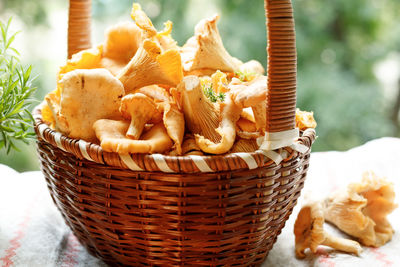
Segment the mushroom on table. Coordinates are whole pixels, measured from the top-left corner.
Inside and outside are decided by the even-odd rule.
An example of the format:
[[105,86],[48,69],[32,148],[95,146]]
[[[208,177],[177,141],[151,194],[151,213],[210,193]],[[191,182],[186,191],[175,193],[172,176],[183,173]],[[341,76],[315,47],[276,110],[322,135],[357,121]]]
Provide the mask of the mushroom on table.
[[346,191],[339,191],[334,193],[325,200],[325,210],[324,215],[327,221],[331,222],[344,232],[354,237],[358,238],[361,243],[368,246],[378,247],[383,245],[392,238],[394,231],[392,227],[387,219],[387,215],[391,213],[397,206],[394,202],[395,194],[393,184],[382,178],[378,177],[372,172],[366,172],[361,182],[350,184]]
[[323,245],[331,247],[338,250],[359,255],[362,251],[362,249],[358,242],[334,236],[324,230],[323,226],[324,222],[324,214],[322,204],[319,202],[310,202],[302,207],[299,213],[294,226],[295,242],[295,248],[296,256],[300,258],[305,258],[305,251],[308,247],[315,254],[319,245]]

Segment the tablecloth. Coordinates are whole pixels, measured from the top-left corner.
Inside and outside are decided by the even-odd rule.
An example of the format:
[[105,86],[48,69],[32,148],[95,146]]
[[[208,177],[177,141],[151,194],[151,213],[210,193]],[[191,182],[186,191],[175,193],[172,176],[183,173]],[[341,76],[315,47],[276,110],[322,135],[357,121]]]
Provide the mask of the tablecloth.
[[[324,198],[332,191],[344,186],[351,182],[360,180],[363,172],[367,170],[372,170],[380,176],[385,176],[395,183],[395,189],[397,193],[396,202],[400,204],[400,139],[394,138],[383,138],[369,142],[364,145],[345,152],[326,152],[312,153],[309,172],[301,197],[291,216],[265,262],[262,266],[361,266],[365,267],[372,266],[400,266],[400,208],[396,210],[388,217],[395,230],[392,241],[379,248],[373,248],[363,247],[363,253],[359,257],[337,252],[321,246],[315,256],[309,253],[305,260],[295,259],[294,248],[293,223],[306,194],[315,198]],[[54,205],[49,194],[43,177],[40,172],[32,172],[18,173],[6,166],[0,164],[0,266],[106,266],[101,261],[88,254],[65,224],[60,214]],[[344,235],[333,227],[326,224],[326,229],[339,235]]]

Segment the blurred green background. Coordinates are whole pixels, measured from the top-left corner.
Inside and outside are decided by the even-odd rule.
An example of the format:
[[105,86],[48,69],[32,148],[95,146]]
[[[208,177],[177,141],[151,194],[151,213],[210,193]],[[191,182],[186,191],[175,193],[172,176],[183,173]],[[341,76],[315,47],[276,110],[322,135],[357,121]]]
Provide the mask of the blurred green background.
[[[311,0],[294,0],[298,53],[298,105],[301,109],[314,111],[318,126],[317,131],[319,138],[313,147],[313,151],[338,150],[346,150],[372,139],[384,136],[400,136],[399,110],[400,106],[400,23],[399,18],[400,0],[335,0],[331,1]],[[266,42],[264,20],[263,0],[138,0],[158,29],[163,29],[162,23],[168,19],[174,22],[173,36],[181,46],[193,33],[193,28],[200,19],[217,13],[221,15],[219,27],[225,46],[232,55],[244,61],[256,59],[266,65],[265,41]],[[35,74],[39,75],[35,85],[39,87],[36,97],[40,100],[48,92],[54,89],[58,66],[65,64],[68,0],[0,0],[0,20],[4,21],[13,16],[12,30],[22,30],[16,39],[15,46],[21,53],[23,63],[33,65]],[[105,28],[117,22],[130,20],[131,0],[93,0],[93,44],[102,42]],[[21,144],[21,152],[16,152],[6,155],[4,151],[0,151],[0,163],[5,163],[19,171],[38,169],[34,143],[29,147]]]

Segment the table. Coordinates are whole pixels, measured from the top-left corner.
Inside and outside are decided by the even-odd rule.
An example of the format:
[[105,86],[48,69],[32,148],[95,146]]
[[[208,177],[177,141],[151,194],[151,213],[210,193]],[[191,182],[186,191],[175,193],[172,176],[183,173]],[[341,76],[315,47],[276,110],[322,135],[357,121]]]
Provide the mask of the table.
[[[337,252],[321,246],[316,255],[308,254],[305,260],[297,260],[294,255],[294,244],[293,225],[297,214],[306,195],[322,199],[330,192],[345,186],[350,182],[360,180],[363,172],[371,169],[381,176],[385,176],[395,183],[396,197],[396,202],[400,204],[400,139],[394,138],[384,138],[371,141],[364,145],[345,152],[324,152],[312,153],[309,172],[301,197],[291,216],[268,257],[262,266],[356,266],[400,266],[400,208],[396,209],[389,217],[395,231],[392,241],[378,249],[365,247],[360,257]],[[49,194],[41,172],[32,172],[18,173],[6,166],[0,164],[0,266],[106,266],[101,261],[88,254],[65,224],[60,214],[54,205]],[[326,223],[325,229],[339,235],[344,235],[333,227]]]

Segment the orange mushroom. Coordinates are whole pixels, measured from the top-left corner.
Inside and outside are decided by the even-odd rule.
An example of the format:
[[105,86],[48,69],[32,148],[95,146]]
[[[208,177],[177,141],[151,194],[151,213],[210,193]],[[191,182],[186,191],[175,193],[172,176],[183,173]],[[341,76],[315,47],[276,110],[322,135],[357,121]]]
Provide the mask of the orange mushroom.
[[298,215],[294,225],[295,243],[295,248],[296,256],[303,259],[305,255],[304,251],[308,248],[315,254],[319,245],[323,245],[331,247],[338,250],[359,255],[362,251],[362,249],[358,242],[334,236],[324,230],[323,226],[324,222],[324,212],[321,203],[317,202],[310,202],[302,207]]

